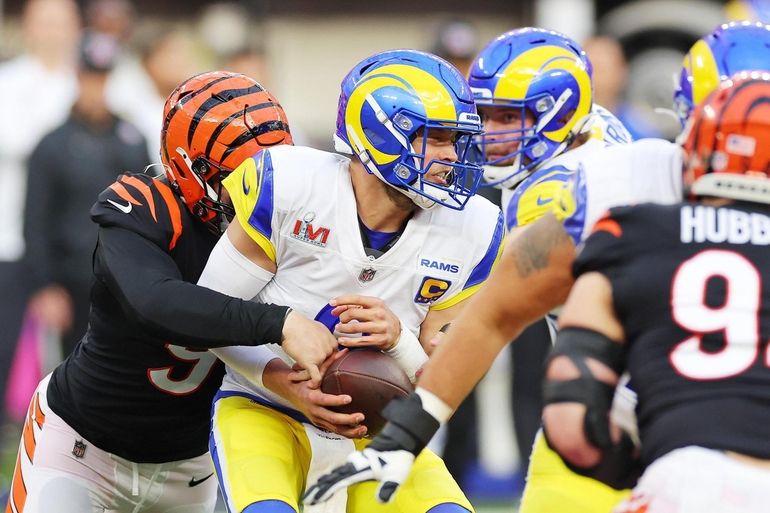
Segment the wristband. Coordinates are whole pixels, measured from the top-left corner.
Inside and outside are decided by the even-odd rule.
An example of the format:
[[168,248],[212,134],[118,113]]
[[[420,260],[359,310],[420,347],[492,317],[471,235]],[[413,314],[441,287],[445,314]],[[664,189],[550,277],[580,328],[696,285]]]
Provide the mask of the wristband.
[[416,373],[424,364],[429,359],[418,339],[409,329],[405,328],[402,323],[401,333],[398,341],[394,347],[384,352],[394,358],[399,365],[405,372],[413,384],[416,380]]
[[423,409],[442,424],[446,422],[451,416],[453,412],[452,408],[437,396],[431,392],[418,386],[415,391],[421,400]]

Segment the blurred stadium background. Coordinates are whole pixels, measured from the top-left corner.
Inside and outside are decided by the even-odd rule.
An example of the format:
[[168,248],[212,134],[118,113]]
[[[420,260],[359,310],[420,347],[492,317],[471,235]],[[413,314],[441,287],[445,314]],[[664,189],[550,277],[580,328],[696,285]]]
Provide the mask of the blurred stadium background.
[[[631,109],[644,134],[674,138],[679,123],[654,109],[670,109],[674,75],[686,50],[696,39],[728,19],[765,19],[770,8],[767,1],[651,0],[438,0],[373,2],[349,0],[245,0],[238,2],[215,2],[204,0],[102,0],[94,2],[77,2],[85,27],[113,33],[125,44],[106,91],[111,109],[135,124],[148,140],[148,155],[157,155],[162,101],[176,83],[199,71],[225,67],[251,75],[268,87],[283,103],[299,143],[331,150],[339,81],[355,62],[377,51],[404,46],[432,51],[466,69],[476,52],[491,38],[513,28],[532,25],[559,30],[582,42],[599,34],[619,43],[628,64],[613,58],[607,47],[597,46],[593,58],[598,101]],[[474,502],[490,505],[481,512],[512,511],[524,481],[509,409],[511,394],[509,357],[503,356],[489,373],[479,391],[476,422],[466,435],[477,450],[463,471],[462,483]],[[70,39],[61,17],[61,4],[72,0],[35,0],[48,15],[33,28],[22,23],[27,0],[0,0],[0,66],[37,45],[61,48]],[[0,441],[0,498],[7,490],[19,437],[19,408],[8,403]],[[25,361],[23,370],[33,383],[63,356],[54,343],[43,346],[34,362]],[[0,136],[0,189],[0,197],[15,193],[2,183],[6,160],[19,157]],[[22,405],[31,391],[24,389],[21,381],[3,385],[1,397]],[[12,131],[22,122],[1,109],[0,133]],[[27,296],[14,297],[2,290],[2,310],[12,302],[27,301]],[[0,105],[30,100],[0,96]],[[539,384],[532,384],[532,390],[517,390],[518,394],[536,393]],[[32,130],[31,139],[44,135]],[[37,140],[25,144],[31,150]]]

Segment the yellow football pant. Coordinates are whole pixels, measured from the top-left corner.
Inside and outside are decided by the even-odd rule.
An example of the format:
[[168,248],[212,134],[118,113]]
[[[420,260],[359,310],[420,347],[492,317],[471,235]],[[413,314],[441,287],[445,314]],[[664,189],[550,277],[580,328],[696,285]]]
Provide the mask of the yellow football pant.
[[[267,500],[279,500],[285,502],[298,511],[298,504],[307,484],[306,477],[311,457],[311,448],[303,424],[278,411],[241,396],[231,396],[216,399],[211,429],[216,446],[212,452],[223,492],[232,511],[239,512],[252,503]],[[348,490],[347,513],[423,513],[441,503],[456,503],[473,512],[472,507],[440,458],[426,449],[417,458],[408,479],[403,483],[390,503],[382,504],[375,500],[375,491],[378,483],[368,482],[351,486]],[[363,449],[370,441],[355,440],[356,449]]]
[[518,513],[609,513],[624,499],[630,494],[630,490],[618,491],[598,481],[574,473],[566,466],[558,454],[548,446],[541,430],[536,437],[529,465],[526,485]]

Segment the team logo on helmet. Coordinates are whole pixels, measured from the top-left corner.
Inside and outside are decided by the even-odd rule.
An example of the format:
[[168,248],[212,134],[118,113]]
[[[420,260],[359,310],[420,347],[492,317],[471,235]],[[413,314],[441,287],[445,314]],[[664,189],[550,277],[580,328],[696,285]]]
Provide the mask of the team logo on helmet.
[[[419,206],[426,208],[438,204],[461,210],[477,188],[481,169],[467,158],[471,136],[480,133],[480,120],[468,85],[458,71],[444,60],[429,54],[412,50],[396,50],[377,54],[359,63],[342,82],[335,142],[339,150],[357,155],[368,171],[409,197]],[[451,131],[457,160],[427,160],[425,138],[422,147],[413,147],[414,140],[432,130]],[[446,184],[439,184],[429,179],[430,170],[446,169]]]
[[484,163],[484,175],[488,185],[508,188],[513,187],[544,162],[567,149],[590,115],[593,103],[590,63],[582,49],[572,40],[557,32],[526,27],[503,34],[486,46],[475,60],[470,73],[469,81],[480,109],[487,113],[500,109],[511,109],[518,114],[518,126],[493,131],[489,130],[475,140],[480,162]]

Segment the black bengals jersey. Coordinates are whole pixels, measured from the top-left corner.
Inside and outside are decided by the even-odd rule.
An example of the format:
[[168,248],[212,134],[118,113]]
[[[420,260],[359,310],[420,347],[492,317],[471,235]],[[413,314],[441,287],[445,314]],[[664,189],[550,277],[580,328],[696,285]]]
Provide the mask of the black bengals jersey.
[[207,451],[211,402],[224,374],[223,364],[205,349],[230,345],[251,345],[280,342],[286,308],[246,302],[195,285],[218,238],[202,223],[194,219],[165,181],[140,174],[123,175],[100,195],[90,214],[99,227],[99,237],[93,260],[95,283],[92,289],[88,330],[72,354],[54,371],[47,391],[50,407],[83,437],[100,448],[134,462],[157,463],[196,457]]
[[638,400],[637,413],[642,445],[642,459],[646,465],[674,449],[693,445],[719,450],[730,450],[760,458],[770,458],[770,286],[770,259],[767,252],[770,241],[770,211],[743,202],[720,208],[694,203],[667,206],[649,205],[612,209],[607,216],[599,220],[574,264],[575,276],[598,270],[611,281],[615,311],[625,330],[627,348],[626,363]]

